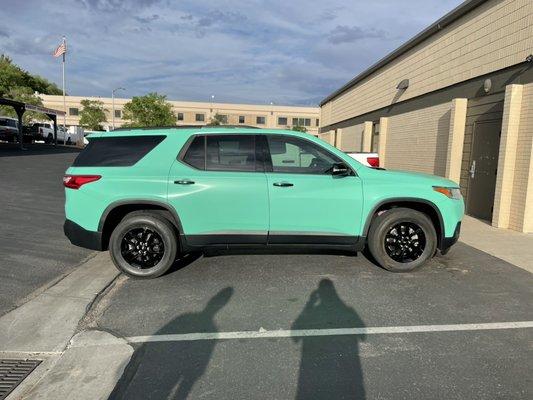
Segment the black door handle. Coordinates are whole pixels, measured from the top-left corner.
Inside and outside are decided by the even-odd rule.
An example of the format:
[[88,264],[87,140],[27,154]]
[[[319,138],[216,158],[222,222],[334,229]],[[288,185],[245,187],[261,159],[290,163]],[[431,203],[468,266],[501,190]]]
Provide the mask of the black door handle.
[[194,181],[186,179],[182,180],[178,180],[174,181],[175,184],[186,185],[191,185],[195,183]]
[[292,183],[288,182],[276,182],[272,185],[279,187],[288,187],[295,186]]

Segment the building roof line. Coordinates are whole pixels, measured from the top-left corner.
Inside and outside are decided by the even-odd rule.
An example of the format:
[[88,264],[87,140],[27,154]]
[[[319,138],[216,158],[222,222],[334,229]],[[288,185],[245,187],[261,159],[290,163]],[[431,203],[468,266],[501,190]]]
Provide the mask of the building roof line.
[[412,38],[361,73],[356,76],[340,88],[322,100],[319,105],[322,106],[326,103],[332,100],[353,87],[364,79],[394,60],[407,52],[433,35],[452,23],[488,0],[467,0],[435,22]]

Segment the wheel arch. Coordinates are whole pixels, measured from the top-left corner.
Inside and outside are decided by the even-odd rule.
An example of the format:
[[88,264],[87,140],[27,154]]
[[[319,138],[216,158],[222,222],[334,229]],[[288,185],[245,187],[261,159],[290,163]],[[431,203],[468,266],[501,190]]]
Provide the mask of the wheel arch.
[[397,198],[390,198],[382,200],[376,204],[368,215],[363,230],[363,236],[368,238],[368,232],[374,219],[381,211],[385,211],[394,208],[402,207],[416,210],[425,214],[430,218],[435,228],[437,236],[437,248],[441,249],[444,242],[444,223],[442,215],[438,207],[432,202],[428,200],[418,198],[401,197]]
[[181,221],[175,209],[167,203],[160,201],[137,199],[129,199],[111,203],[103,212],[99,221],[98,230],[101,234],[102,249],[107,250],[110,237],[113,230],[120,221],[128,214],[134,211],[140,211],[145,210],[157,212],[171,222],[175,229],[180,242],[180,246],[182,246],[181,239],[183,231]]

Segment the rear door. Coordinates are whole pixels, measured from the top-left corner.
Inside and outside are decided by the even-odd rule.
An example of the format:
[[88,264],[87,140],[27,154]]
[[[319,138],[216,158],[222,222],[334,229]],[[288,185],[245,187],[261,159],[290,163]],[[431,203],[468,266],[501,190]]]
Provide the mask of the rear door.
[[239,244],[265,244],[267,239],[268,225],[268,197],[267,182],[262,162],[256,159],[256,144],[255,135],[238,134],[228,135],[209,134],[194,136],[184,147],[170,170],[168,186],[168,199],[179,215],[188,245]]
[[286,243],[323,244],[353,244],[357,241],[360,230],[362,207],[362,187],[360,178],[354,174],[349,176],[333,176],[331,170],[334,163],[343,162],[336,156],[312,141],[293,136],[277,135],[265,135],[268,147],[267,164],[266,163],[270,206],[269,243],[278,244]]

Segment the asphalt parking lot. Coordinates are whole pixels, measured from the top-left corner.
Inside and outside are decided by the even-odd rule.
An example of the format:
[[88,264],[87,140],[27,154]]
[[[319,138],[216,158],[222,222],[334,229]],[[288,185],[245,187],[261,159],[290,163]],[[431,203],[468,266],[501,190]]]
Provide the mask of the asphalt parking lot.
[[[533,320],[533,279],[531,274],[496,258],[460,243],[446,256],[438,259],[414,273],[394,274],[378,268],[362,256],[316,255],[223,255],[192,259],[160,279],[145,281],[120,278],[94,309],[91,316],[98,328],[129,339],[136,349],[133,358],[110,398],[131,399],[189,398],[194,399],[348,399],[435,398],[458,399],[531,398],[533,383],[532,331],[527,329],[470,331],[457,330],[420,333],[392,333],[357,335],[330,335],[328,330],[340,328],[385,327],[524,321]],[[316,335],[301,337],[275,337],[278,330],[320,330]],[[238,332],[272,332],[272,337],[238,338]],[[235,333],[232,338],[213,340],[206,333]]]
[[[215,254],[187,257],[161,279],[135,280],[120,276],[94,301],[77,330],[98,329],[126,339],[136,350],[109,399],[429,399],[528,399],[533,397],[533,329],[507,329],[515,321],[533,321],[533,278],[531,273],[460,242],[446,256],[437,258],[413,273],[393,274],[377,267],[363,256],[315,254]],[[0,251],[0,316],[36,292],[74,269],[90,252],[71,245],[62,233],[63,213],[63,190],[60,177],[76,155],[76,149],[37,147],[23,153],[0,148],[1,199],[3,204]],[[505,323],[502,329],[478,330],[485,323]],[[338,333],[347,328],[350,334]]]
[[2,215],[0,227],[0,315],[4,314],[26,300],[43,287],[61,277],[91,253],[86,250],[72,246],[63,233],[62,227],[64,220],[64,190],[61,179],[65,171],[79,152],[77,149],[36,144],[27,146],[29,150],[21,151],[18,146],[2,143],[0,147],[0,200]]

